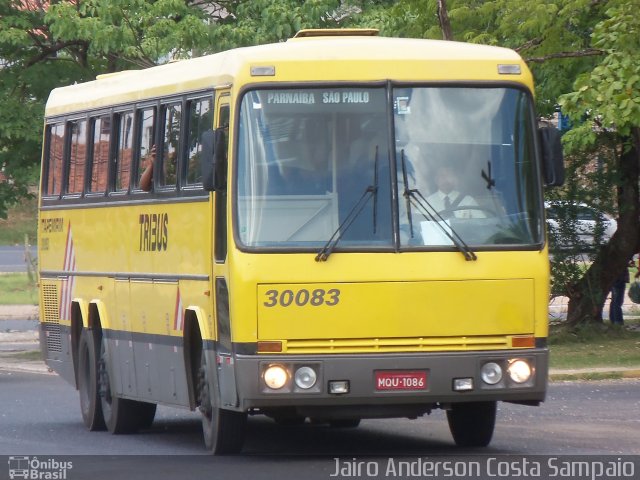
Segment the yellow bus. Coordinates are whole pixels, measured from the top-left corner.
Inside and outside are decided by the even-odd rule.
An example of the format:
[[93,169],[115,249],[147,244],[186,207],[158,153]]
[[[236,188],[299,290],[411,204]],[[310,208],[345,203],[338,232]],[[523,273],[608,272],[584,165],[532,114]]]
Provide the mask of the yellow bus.
[[545,399],[548,369],[547,322],[549,266],[544,227],[542,186],[561,183],[563,174],[557,131],[536,126],[531,75],[522,59],[509,49],[450,42],[378,37],[376,30],[306,30],[284,43],[243,48],[146,69],[99,76],[95,81],[53,90],[46,107],[39,223],[41,346],[47,364],[79,390],[82,418],[88,429],[125,433],[151,426],[157,403],[201,411],[205,444],[212,454],[241,451],[247,415],[264,414],[285,425],[320,421],[335,427],[356,427],[363,418],[417,417],[444,408],[456,445],[485,447],[493,437],[497,401],[536,405]]

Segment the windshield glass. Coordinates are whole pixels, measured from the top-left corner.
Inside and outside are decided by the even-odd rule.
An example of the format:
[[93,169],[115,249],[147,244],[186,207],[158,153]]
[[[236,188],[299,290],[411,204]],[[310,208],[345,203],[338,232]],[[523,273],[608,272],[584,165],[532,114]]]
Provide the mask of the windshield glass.
[[433,246],[454,245],[454,236],[472,247],[499,245],[525,245],[541,242],[541,231],[539,189],[534,158],[532,114],[529,97],[523,91],[507,88],[395,88],[394,93],[394,118],[398,167],[400,241],[403,246]]
[[330,87],[252,90],[244,94],[240,108],[236,168],[235,228],[238,240],[244,247],[317,251],[321,249],[338,250],[457,249],[462,251],[509,246],[529,246],[542,243],[540,190],[533,150],[534,129],[530,98],[526,93],[512,88],[413,87],[393,88],[391,105],[386,88],[360,88]]
[[[241,242],[249,247],[318,248],[323,246],[342,225],[343,229],[339,248],[383,248],[392,246],[390,177],[388,137],[389,133],[386,95],[384,88],[334,88],[328,89],[266,90],[249,92],[244,96],[241,107],[238,150],[237,197],[238,232]],[[367,191],[377,182],[379,186],[374,195],[370,195],[348,229],[343,223]]]

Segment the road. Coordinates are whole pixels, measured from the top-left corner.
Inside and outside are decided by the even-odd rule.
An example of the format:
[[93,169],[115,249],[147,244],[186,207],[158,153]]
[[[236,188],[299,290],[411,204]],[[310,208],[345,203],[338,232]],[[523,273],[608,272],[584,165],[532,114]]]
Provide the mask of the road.
[[[539,408],[501,404],[493,442],[488,449],[462,450],[454,448],[442,411],[417,420],[365,420],[358,429],[335,429],[318,425],[282,427],[263,417],[250,417],[245,447],[241,456],[206,457],[202,444],[199,416],[193,412],[160,407],[153,428],[139,434],[114,436],[104,432],[87,432],[81,422],[77,393],[56,375],[0,372],[0,455],[37,455],[41,459],[64,455],[101,455],[101,457],[72,457],[78,463],[75,473],[91,468],[91,479],[113,478],[114,471],[126,472],[126,478],[187,478],[180,475],[181,468],[188,468],[190,478],[281,478],[328,479],[335,470],[335,459],[387,462],[391,458],[457,458],[450,455],[473,454],[548,455],[640,455],[640,380],[550,383],[548,400]],[[0,479],[4,472],[0,462]],[[155,456],[150,458],[131,455]]]
[[[27,270],[24,256],[25,250],[24,246],[0,246],[0,272],[26,272]],[[31,253],[34,259],[37,254],[35,246],[30,248]]]

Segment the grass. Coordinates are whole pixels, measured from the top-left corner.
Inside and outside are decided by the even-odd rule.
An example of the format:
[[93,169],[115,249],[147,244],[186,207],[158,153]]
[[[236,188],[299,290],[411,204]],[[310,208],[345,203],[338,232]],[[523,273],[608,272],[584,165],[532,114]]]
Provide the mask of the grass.
[[22,200],[19,204],[14,206],[9,209],[7,219],[0,219],[0,245],[24,245],[25,235],[28,235],[30,244],[35,244],[37,236],[37,202],[36,198]]
[[42,355],[40,350],[29,350],[21,352],[12,353],[7,356],[13,360],[24,361],[35,361],[42,360]]
[[23,305],[36,304],[38,301],[38,289],[34,284],[30,283],[26,273],[10,273],[12,274],[0,275],[0,305]]
[[598,367],[631,367],[640,366],[640,332],[632,331],[622,327],[613,327],[605,323],[604,325],[591,325],[583,327],[576,331],[572,332],[559,328],[552,329],[549,339],[550,349],[550,361],[551,367],[564,369]]

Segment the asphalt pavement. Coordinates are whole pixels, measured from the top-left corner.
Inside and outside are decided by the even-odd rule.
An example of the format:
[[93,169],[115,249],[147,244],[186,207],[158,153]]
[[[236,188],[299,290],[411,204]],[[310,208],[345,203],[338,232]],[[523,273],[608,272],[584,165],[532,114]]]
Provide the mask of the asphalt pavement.
[[[25,258],[25,246],[0,246],[0,273],[6,273],[27,272],[27,266]],[[29,248],[32,259],[37,259],[37,251],[35,246]]]

